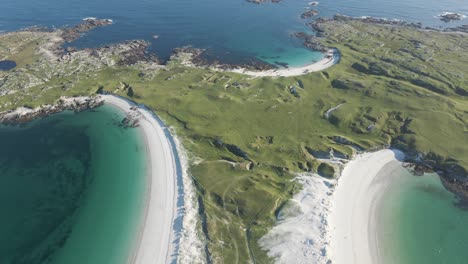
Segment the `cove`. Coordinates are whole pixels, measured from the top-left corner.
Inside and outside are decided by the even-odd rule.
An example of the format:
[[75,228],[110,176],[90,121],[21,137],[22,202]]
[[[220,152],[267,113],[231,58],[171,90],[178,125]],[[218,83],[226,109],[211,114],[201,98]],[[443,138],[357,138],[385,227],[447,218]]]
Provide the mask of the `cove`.
[[0,209],[3,213],[0,223],[0,263],[125,263],[131,255],[137,238],[144,204],[146,171],[145,165],[146,153],[138,128],[124,128],[119,124],[125,115],[119,110],[107,105],[98,108],[78,113],[68,111],[40,119],[21,126],[0,126]]
[[385,263],[418,264],[465,263],[468,258],[468,230],[465,225],[468,221],[468,211],[456,206],[457,200],[454,194],[446,190],[436,174],[428,174],[424,176],[412,176],[406,170],[401,169],[400,174],[387,192],[383,195],[382,209],[381,213],[382,221],[380,238],[385,246],[384,257]]

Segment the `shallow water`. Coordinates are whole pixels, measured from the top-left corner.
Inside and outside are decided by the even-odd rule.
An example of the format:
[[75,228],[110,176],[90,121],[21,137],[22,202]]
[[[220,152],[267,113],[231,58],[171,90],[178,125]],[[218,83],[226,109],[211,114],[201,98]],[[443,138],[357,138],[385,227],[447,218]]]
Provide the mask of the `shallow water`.
[[16,62],[9,60],[0,60],[0,71],[7,71],[12,69],[16,67]]
[[[139,0],[135,1],[117,0],[113,1],[99,0],[86,2],[75,0],[62,1],[58,0],[35,1],[31,0],[19,0],[3,2],[0,11],[0,30],[11,30],[36,25],[54,26],[58,27],[68,24],[75,24],[85,17],[111,18],[115,21],[114,25],[94,30],[73,44],[78,47],[93,47],[115,42],[132,39],[145,39],[153,43],[151,50],[165,60],[169,57],[173,48],[188,45],[200,48],[206,48],[223,62],[234,63],[241,63],[253,57],[272,63],[276,61],[285,62],[292,66],[300,66],[321,58],[321,54],[305,49],[299,40],[291,36],[293,32],[310,30],[305,24],[311,20],[300,19],[300,15],[311,1],[299,0],[284,0],[278,4],[268,3],[261,5],[252,4],[242,0],[200,0],[196,1],[182,0],[177,1],[167,0]],[[434,17],[445,11],[450,11],[468,14],[468,1],[458,0],[435,1],[431,0],[397,0],[393,1],[381,0],[324,0],[316,7],[320,12],[320,16],[331,16],[337,13],[354,16],[373,16],[404,19],[430,26],[453,26],[468,23],[467,19],[461,22],[445,23]],[[156,41],[152,38],[156,33],[159,37]]]
[[383,213],[385,217],[383,229],[384,233],[383,240],[387,250],[385,258],[387,263],[416,264],[466,263],[468,256],[468,230],[466,226],[468,222],[468,212],[455,206],[456,200],[455,196],[445,189],[436,175],[426,175],[422,177],[412,176],[402,169],[401,174],[388,193],[384,196]]
[[145,155],[142,141],[137,129],[123,129],[116,124],[124,117],[118,110],[106,105],[95,110],[76,114],[69,112],[59,114],[33,122],[24,127],[0,127],[0,210],[4,213],[0,219],[0,263],[125,263],[131,252],[140,222],[145,190]]

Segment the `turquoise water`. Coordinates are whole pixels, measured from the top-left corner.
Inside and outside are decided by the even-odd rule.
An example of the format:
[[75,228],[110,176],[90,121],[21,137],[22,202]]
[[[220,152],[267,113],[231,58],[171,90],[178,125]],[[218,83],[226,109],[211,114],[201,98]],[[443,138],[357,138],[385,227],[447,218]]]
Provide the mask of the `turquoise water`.
[[104,106],[95,110],[78,113],[66,112],[35,121],[23,127],[0,127],[0,210],[2,214],[0,221],[0,263],[54,263],[58,264],[89,263],[126,263],[137,235],[137,229],[140,224],[145,191],[145,150],[138,129],[124,129],[118,125],[123,116],[120,111],[109,106]]
[[[292,66],[298,66],[320,58],[320,54],[304,48],[302,42],[291,36],[294,32],[310,30],[306,23],[313,21],[300,19],[300,15],[308,6],[309,0],[284,0],[277,4],[268,3],[261,5],[251,4],[244,0],[200,0],[196,1],[184,0],[114,0],[110,2],[106,0],[85,1],[81,0],[45,0],[41,1],[27,0],[3,1],[0,10],[0,31],[7,31],[35,25],[54,26],[59,27],[78,23],[84,17],[112,18],[116,24],[94,30],[71,45],[78,47],[93,47],[133,39],[144,39],[153,43],[150,49],[163,59],[168,59],[174,48],[189,45],[199,48],[206,48],[213,57],[228,63],[242,63],[253,57],[272,63],[276,61],[288,63]],[[337,13],[353,16],[372,16],[403,19],[434,27],[451,27],[468,23],[468,18],[460,22],[446,23],[439,20],[436,16],[446,11],[457,12],[468,15],[468,0],[447,0],[443,1],[427,0],[322,0],[316,8],[322,17],[330,17]],[[156,34],[160,36],[156,41],[151,37]]]
[[460,209],[454,205],[457,201],[454,195],[443,187],[438,176],[432,174],[419,177],[413,176],[401,168],[400,175],[388,193],[384,194],[383,213],[384,219],[382,227],[383,233],[382,237],[386,252],[386,263],[417,264],[457,264],[468,263],[468,211]]

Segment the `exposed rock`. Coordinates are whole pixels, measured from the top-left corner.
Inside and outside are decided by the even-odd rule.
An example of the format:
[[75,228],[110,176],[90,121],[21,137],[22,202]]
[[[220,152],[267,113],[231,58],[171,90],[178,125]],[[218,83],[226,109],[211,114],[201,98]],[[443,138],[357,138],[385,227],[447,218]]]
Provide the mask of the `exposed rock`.
[[404,26],[416,28],[421,29],[423,24],[419,23],[415,23],[402,20],[398,19],[394,19],[378,18],[369,16],[359,17],[352,17],[344,15],[338,14],[336,14],[332,19],[332,20],[339,21],[361,21],[367,23],[379,24],[392,25]]
[[[133,128],[138,126],[139,125],[139,121],[141,116],[141,112],[137,111],[133,111],[126,113],[126,117],[121,120],[120,126],[124,127],[125,128]],[[130,110],[134,110],[136,109],[132,109]]]
[[15,110],[0,113],[0,123],[7,124],[19,124],[23,123],[28,122],[35,119],[53,114],[67,110],[71,110],[79,112],[97,107],[103,104],[103,101],[98,97],[74,97],[68,98],[63,96],[56,104],[52,105],[45,105],[34,109],[27,107],[22,107]]
[[297,82],[298,86],[302,89],[304,89],[304,86],[302,81],[301,80],[297,80]]
[[326,52],[329,50],[329,47],[326,47],[321,44],[318,40],[318,36],[320,35],[318,32],[317,36],[309,35],[303,32],[296,32],[298,33],[294,33],[294,36],[302,40],[303,40],[304,47],[305,46],[313,50],[319,51]]
[[69,28],[65,28],[61,30],[61,36],[65,42],[71,42],[79,38],[82,34],[87,32],[97,27],[105,26],[110,25],[114,22],[113,21],[109,19],[104,19],[86,18],[80,23],[74,26]]
[[[445,187],[459,197],[460,201],[465,201],[464,205],[468,205],[468,184],[468,173],[466,169],[459,165],[457,159],[443,157],[432,152],[426,153],[420,153],[415,151],[413,146],[404,151],[405,153],[405,162],[404,166],[409,169],[416,176],[421,176],[427,173],[437,173]],[[398,145],[396,143],[392,142],[392,148]]]
[[445,12],[445,13],[438,15],[439,19],[442,21],[446,22],[457,21],[461,20],[465,17],[464,15],[459,13]]
[[267,2],[278,3],[282,0],[246,0],[246,1],[251,3],[258,4],[264,3]]
[[468,33],[468,24],[464,25],[458,27],[452,28],[447,28],[443,30],[446,32],[457,32]]
[[175,48],[171,57],[171,60],[177,60],[186,66],[199,67],[218,69],[224,70],[237,69],[243,69],[257,71],[263,71],[277,68],[275,66],[264,62],[254,58],[249,58],[245,63],[239,64],[228,64],[220,62],[217,58],[209,55],[206,50],[190,47],[182,47],[180,48]]
[[319,11],[314,9],[313,10],[309,10],[304,12],[304,13],[301,14],[301,18],[304,19],[310,18],[319,14]]
[[307,146],[305,148],[309,154],[310,154],[316,159],[331,159],[330,152],[318,150],[315,150]]
[[298,92],[297,93],[297,88],[294,86],[290,86],[289,89],[290,93],[296,97],[299,98],[300,96]]
[[359,151],[362,151],[366,148],[364,148],[358,144],[351,141],[341,136],[332,136],[328,138],[330,139],[336,143],[353,147],[354,148]]
[[235,145],[231,144],[226,144],[224,145],[228,151],[237,156],[247,160],[249,159],[247,153],[242,150],[242,149]]

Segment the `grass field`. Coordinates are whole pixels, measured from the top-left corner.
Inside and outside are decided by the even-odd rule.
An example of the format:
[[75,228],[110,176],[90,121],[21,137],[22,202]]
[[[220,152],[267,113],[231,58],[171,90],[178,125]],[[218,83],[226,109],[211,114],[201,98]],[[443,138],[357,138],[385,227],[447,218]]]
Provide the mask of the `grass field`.
[[[128,66],[104,66],[86,70],[76,62],[57,65],[37,58],[33,44],[45,38],[41,35],[31,36],[13,52],[6,52],[9,43],[21,41],[13,34],[0,36],[0,59],[20,60],[18,68],[13,71],[0,73],[0,110],[6,110],[25,105],[32,107],[56,101],[60,96],[91,95],[101,86],[107,91],[127,96],[128,91],[121,88],[123,82],[132,87],[133,93],[131,99],[149,106],[176,130],[192,160],[191,171],[203,204],[209,250],[214,263],[267,263],[271,261],[257,243],[275,222],[275,212],[301,187],[291,181],[297,173],[308,171],[333,173],[316,159],[319,153],[328,153],[331,148],[338,154],[350,156],[357,150],[366,150],[398,142],[398,146],[424,153],[433,152],[445,158],[451,158],[464,168],[468,168],[468,71],[468,38],[463,35],[419,31],[408,28],[366,24],[358,21],[344,22],[331,21],[324,24],[327,35],[322,41],[325,45],[338,48],[343,56],[340,63],[324,72],[311,73],[300,77],[252,78],[237,74],[184,67],[173,61],[165,68],[153,70],[144,65]],[[35,77],[37,84],[26,89],[21,84]],[[340,104],[344,104],[325,118],[324,112]],[[299,96],[291,94],[289,85],[296,85]],[[336,135],[346,139],[346,144],[336,142]],[[303,83],[303,90],[296,84],[299,79]]]

